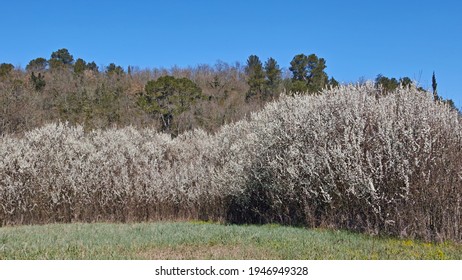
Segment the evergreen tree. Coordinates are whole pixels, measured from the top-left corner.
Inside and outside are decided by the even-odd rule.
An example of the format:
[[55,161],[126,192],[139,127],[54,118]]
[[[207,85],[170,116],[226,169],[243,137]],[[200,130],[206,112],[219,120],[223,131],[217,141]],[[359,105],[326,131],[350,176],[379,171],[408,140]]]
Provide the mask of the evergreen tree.
[[291,64],[289,70],[292,71],[292,84],[290,90],[294,92],[307,92],[314,93],[319,91],[323,89],[328,83],[328,75],[325,73],[326,63],[325,59],[319,58],[314,54],[307,56],[303,54],[299,54],[294,57],[290,64]]
[[56,51],[51,54],[51,57],[48,63],[49,63],[50,68],[54,69],[58,69],[72,66],[72,65],[74,61],[73,57],[69,52],[67,49],[63,48]]
[[290,63],[290,65],[289,69],[292,73],[292,80],[297,81],[307,81],[308,79],[308,68],[307,70],[308,62],[308,57],[303,54],[299,54],[294,57]]
[[86,63],[83,59],[79,58],[80,59],[77,59],[74,65],[74,73],[78,74],[83,73],[86,69]]
[[254,55],[250,55],[247,61],[247,64],[245,68],[245,72],[247,76],[247,82],[249,86],[249,89],[246,95],[246,100],[247,100],[255,96],[261,96],[263,92],[265,83],[265,74],[263,69],[263,65],[258,56]]
[[381,74],[377,75],[375,82],[376,86],[376,87],[381,88],[383,94],[384,93],[389,93],[397,89],[399,85],[398,81],[395,78],[391,78],[391,79]]
[[279,88],[281,81],[281,70],[275,59],[270,57],[265,63],[264,70],[265,70],[266,80],[266,84],[265,97],[274,97],[274,95],[278,93]]
[[188,110],[198,99],[202,98],[202,90],[192,81],[186,78],[175,78],[172,76],[163,76],[154,81],[153,79],[147,83],[145,87],[145,93],[142,93],[138,100],[138,103],[141,108],[154,116],[159,116],[161,121],[163,130],[171,132],[172,122],[175,117]]
[[332,87],[337,87],[339,86],[339,82],[333,77],[332,76],[330,80],[329,78],[328,85],[330,85]]
[[30,79],[33,85],[34,85],[34,89],[37,91],[42,91],[46,85],[46,83],[44,77],[41,73],[40,74],[39,72],[37,77],[33,71],[31,74],[31,75]]
[[108,75],[117,74],[115,75],[120,75],[124,74],[124,69],[120,66],[113,64],[115,63],[110,63],[109,66],[106,67],[106,72]]
[[7,76],[14,68],[14,66],[12,64],[8,63],[4,63],[0,64],[0,76]]
[[403,77],[399,79],[399,83],[404,87],[410,87],[408,86],[412,85],[412,80],[408,77]]
[[324,58],[319,58],[314,54],[308,55],[308,74],[309,72],[308,81],[308,91],[312,93],[318,92],[322,90],[328,83],[328,75],[324,71],[326,67],[326,62]]
[[98,72],[98,67],[94,61],[90,63],[87,63],[86,68],[86,69],[91,71]]
[[433,72],[432,79],[432,87],[434,99],[435,101],[439,100],[439,97],[437,91],[437,83],[436,79],[435,72]]
[[30,61],[26,68],[27,71],[37,71],[35,72],[45,71],[48,65],[48,61],[44,58],[40,57]]

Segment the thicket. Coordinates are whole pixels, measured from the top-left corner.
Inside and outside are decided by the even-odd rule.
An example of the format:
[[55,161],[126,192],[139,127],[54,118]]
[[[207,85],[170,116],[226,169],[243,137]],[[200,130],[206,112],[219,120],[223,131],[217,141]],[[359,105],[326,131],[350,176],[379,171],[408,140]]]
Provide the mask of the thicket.
[[49,124],[21,135],[4,135],[0,141],[0,221],[1,225],[85,221],[140,221],[170,219],[197,219],[241,223],[277,223],[315,227],[343,228],[376,234],[413,237],[437,241],[445,240],[462,241],[461,191],[462,187],[462,126],[460,115],[443,102],[435,102],[432,94],[420,91],[412,86],[385,93],[371,84],[359,86],[341,86],[318,95],[281,96],[279,100],[268,103],[261,111],[254,113],[246,120],[224,125],[213,133],[198,129],[187,131],[175,138],[155,130],[130,127],[86,131],[83,127],[60,123]]

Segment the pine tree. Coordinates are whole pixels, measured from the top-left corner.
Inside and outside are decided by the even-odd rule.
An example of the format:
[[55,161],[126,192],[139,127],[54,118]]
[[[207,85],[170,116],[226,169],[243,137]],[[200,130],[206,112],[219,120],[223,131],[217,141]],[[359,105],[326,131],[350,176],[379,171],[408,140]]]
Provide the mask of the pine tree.
[[31,71],[37,71],[37,72],[41,71],[45,71],[48,65],[48,61],[44,58],[40,57],[30,61],[28,65],[26,66],[26,70]]
[[270,57],[265,63],[264,69],[265,71],[266,80],[265,97],[269,98],[274,97],[274,95],[278,93],[279,88],[281,81],[281,70],[275,59]]
[[160,117],[163,131],[173,132],[172,128],[172,124],[174,117],[179,115],[188,110],[195,102],[203,97],[201,88],[192,81],[186,78],[176,78],[172,76],[163,76],[155,80],[148,81],[145,87],[145,93],[141,94],[138,100],[138,105],[149,114]]
[[83,73],[86,68],[86,63],[83,59],[79,58],[80,59],[77,59],[74,65],[74,73],[79,74]]
[[4,63],[0,64],[0,76],[7,76],[14,68],[14,66],[12,64],[8,63]]
[[328,83],[328,75],[324,71],[326,67],[326,61],[322,58],[318,58],[315,54],[311,54],[308,58],[308,70],[309,74],[308,79],[308,92],[315,93],[321,91]]
[[74,59],[67,49],[63,48],[56,51],[51,54],[51,57],[48,63],[51,69],[58,69],[72,66],[74,61]]
[[246,95],[246,100],[256,96],[260,97],[264,91],[265,81],[265,73],[263,69],[263,65],[258,56],[254,55],[250,55],[247,61],[247,66],[246,64],[245,70],[247,77],[247,82],[249,86],[249,89]]
[[326,63],[325,59],[319,58],[314,54],[307,56],[303,54],[300,54],[295,56],[291,62],[291,66],[289,69],[292,73],[292,84],[290,90],[294,92],[307,92],[314,93],[318,92],[324,88],[328,83],[328,75],[325,73]]
[[308,64],[308,58],[306,55],[302,54],[297,54],[292,60],[290,64],[289,70],[291,71],[293,76],[292,79],[294,81],[307,81],[308,77],[308,72],[307,68]]

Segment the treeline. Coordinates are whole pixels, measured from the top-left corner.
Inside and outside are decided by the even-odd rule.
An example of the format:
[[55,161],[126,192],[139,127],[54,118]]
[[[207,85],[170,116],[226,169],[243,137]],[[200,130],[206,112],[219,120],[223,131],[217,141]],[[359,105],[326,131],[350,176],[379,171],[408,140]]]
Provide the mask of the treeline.
[[[263,63],[257,55],[249,55],[245,65],[218,62],[214,65],[199,65],[194,67],[163,69],[141,69],[130,66],[126,69],[114,63],[100,69],[94,61],[88,62],[81,58],[74,59],[67,49],[61,49],[52,53],[49,59],[39,57],[31,60],[24,69],[15,69],[13,65],[8,63],[0,63],[0,134],[24,132],[51,122],[66,121],[72,124],[79,124],[88,130],[130,125],[138,127],[152,127],[175,136],[186,130],[201,128],[209,132],[217,131],[220,126],[240,120],[253,111],[261,109],[267,102],[277,99],[281,92],[305,93],[314,94],[327,87],[335,87],[340,84],[325,72],[326,60],[314,54],[307,55],[301,54],[295,55],[288,68],[281,68],[277,61],[270,57]],[[397,79],[379,75],[374,84],[384,92],[391,92],[401,84],[406,86],[412,83],[408,77]]]

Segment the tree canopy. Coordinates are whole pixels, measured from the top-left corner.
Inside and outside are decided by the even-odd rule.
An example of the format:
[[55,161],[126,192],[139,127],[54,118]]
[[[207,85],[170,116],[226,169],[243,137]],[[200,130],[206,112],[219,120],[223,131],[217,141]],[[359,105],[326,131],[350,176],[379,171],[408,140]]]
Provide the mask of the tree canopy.
[[265,73],[263,69],[263,65],[258,56],[254,55],[250,55],[248,59],[247,58],[247,63],[245,68],[245,72],[247,76],[247,80],[249,87],[246,97],[247,99],[251,98],[255,96],[261,96],[264,90],[265,78]]
[[[182,67],[143,69],[129,66],[126,75],[123,67],[113,62],[99,70],[95,61],[87,62],[82,58],[76,58],[66,49],[59,49],[51,54],[49,60],[41,57],[30,60],[24,70],[20,67],[16,68],[10,63],[0,63],[0,134],[7,132],[23,132],[47,123],[59,120],[68,121],[73,124],[83,124],[86,129],[103,128],[114,125],[152,126],[174,135],[190,129],[201,128],[210,132],[217,131],[221,125],[238,121],[253,112],[262,108],[268,101],[277,100],[282,92],[317,94],[325,88],[338,86],[339,82],[326,74],[326,60],[314,54],[306,55],[302,53],[294,56],[290,64],[281,67],[273,56],[263,60],[254,54],[249,56],[243,66],[238,62],[232,65],[219,60],[215,65],[199,65],[195,67]],[[384,94],[392,93],[398,86],[408,87],[414,82],[408,77],[396,78],[378,75],[375,81],[376,88]],[[435,92],[435,101],[455,108],[453,101],[441,98],[437,89],[436,77],[433,73],[431,91]],[[428,92],[421,87],[417,87],[419,91]]]
[[48,61],[44,58],[43,57],[39,57],[30,61],[26,67],[26,70],[29,71],[33,72],[34,71],[36,72],[41,71],[45,71],[48,65]]
[[67,49],[63,48],[56,51],[51,54],[51,57],[49,61],[49,64],[52,69],[56,69],[64,67],[73,65],[74,59]]
[[289,69],[292,73],[292,82],[290,90],[294,92],[305,92],[314,93],[318,92],[324,88],[328,83],[328,76],[324,71],[326,67],[326,62],[324,58],[319,58],[314,54],[310,54],[308,57],[304,54],[297,54],[291,61]]
[[281,74],[282,72],[279,66],[274,58],[270,57],[265,63],[264,68],[265,72],[266,84],[265,93],[265,97],[273,97],[277,94],[279,90],[279,86],[281,82]]
[[8,63],[3,63],[1,64],[0,65],[0,76],[5,76],[9,74],[14,68],[14,66],[12,64]]
[[162,129],[165,131],[170,131],[171,129],[173,118],[188,110],[198,99],[202,98],[202,90],[197,84],[186,78],[176,78],[172,76],[164,76],[154,80],[148,81],[145,87],[145,92],[141,94],[138,100],[138,104],[147,112],[160,118],[162,122]]
[[119,75],[125,74],[124,73],[124,69],[120,66],[117,65],[113,63],[110,63],[109,66],[106,67],[106,73],[110,75],[114,74]]

